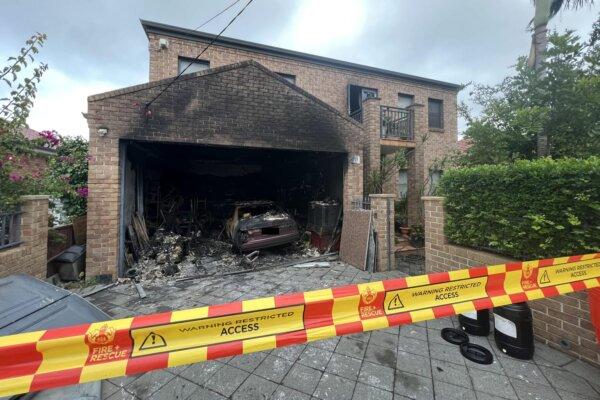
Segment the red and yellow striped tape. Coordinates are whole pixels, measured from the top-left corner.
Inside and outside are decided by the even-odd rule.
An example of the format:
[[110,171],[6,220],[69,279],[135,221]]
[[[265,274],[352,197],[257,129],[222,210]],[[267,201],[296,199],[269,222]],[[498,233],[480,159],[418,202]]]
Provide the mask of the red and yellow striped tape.
[[177,311],[0,337],[0,397],[138,373],[307,342],[335,336],[379,329],[514,303],[550,297],[600,286],[600,253],[586,255],[512,263],[395,279],[243,301],[186,310]]

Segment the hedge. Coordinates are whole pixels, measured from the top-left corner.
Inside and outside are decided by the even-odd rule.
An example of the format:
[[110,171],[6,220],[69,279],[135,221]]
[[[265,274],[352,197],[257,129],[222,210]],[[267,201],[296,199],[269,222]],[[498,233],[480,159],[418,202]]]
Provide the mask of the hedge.
[[445,232],[450,242],[459,245],[489,250],[519,259],[529,259],[580,254],[600,251],[600,157],[592,157],[587,159],[542,159],[531,161],[519,161],[509,165],[488,165],[450,170],[445,173],[440,181],[439,192],[445,199],[446,220]]

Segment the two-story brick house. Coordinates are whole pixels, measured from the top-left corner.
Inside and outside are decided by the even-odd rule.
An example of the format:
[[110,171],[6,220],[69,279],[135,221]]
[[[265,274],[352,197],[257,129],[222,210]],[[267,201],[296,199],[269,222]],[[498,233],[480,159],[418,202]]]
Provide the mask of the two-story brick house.
[[[174,191],[197,207],[199,198],[204,206],[229,200],[266,198],[300,209],[312,198],[336,198],[347,210],[353,200],[361,198],[369,172],[378,169],[381,157],[410,149],[411,165],[390,182],[386,191],[408,195],[410,221],[415,223],[424,181],[435,180],[440,171],[430,170],[435,160],[456,149],[457,135],[456,99],[459,85],[224,37],[218,38],[199,60],[194,60],[214,37],[210,34],[142,20],[149,43],[149,83],[88,97],[91,157],[89,179],[87,276],[103,274],[122,275],[126,227],[134,212],[158,213],[153,204]],[[187,67],[186,74],[172,85],[173,77]]]

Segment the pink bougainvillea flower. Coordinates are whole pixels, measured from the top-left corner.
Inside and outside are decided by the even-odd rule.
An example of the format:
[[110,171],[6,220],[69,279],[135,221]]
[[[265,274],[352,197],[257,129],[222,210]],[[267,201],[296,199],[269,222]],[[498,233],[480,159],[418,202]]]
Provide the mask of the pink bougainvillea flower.
[[39,135],[46,140],[48,144],[52,147],[56,147],[60,144],[60,139],[56,131],[52,130],[45,130],[40,132],[39,131]]
[[25,178],[21,175],[15,172],[11,172],[9,175],[9,180],[13,182],[18,182],[24,179]]
[[86,198],[88,197],[88,188],[86,187],[81,187],[76,190],[78,195],[81,197]]

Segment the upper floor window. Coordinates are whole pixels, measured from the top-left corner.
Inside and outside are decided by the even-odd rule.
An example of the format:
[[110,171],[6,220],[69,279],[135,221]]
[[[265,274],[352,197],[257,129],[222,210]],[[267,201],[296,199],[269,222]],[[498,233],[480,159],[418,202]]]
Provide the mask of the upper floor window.
[[433,99],[430,98],[428,101],[428,122],[429,128],[443,129],[443,100]]
[[292,84],[295,84],[296,82],[296,76],[294,75],[282,73],[277,73],[277,74],[288,82]]
[[408,108],[413,105],[414,101],[414,96],[400,93],[399,95],[398,93],[398,107],[404,109]]
[[179,57],[178,64],[178,74],[185,70],[185,73],[192,73],[202,71],[210,68],[210,62],[205,60],[197,60],[181,57]]

